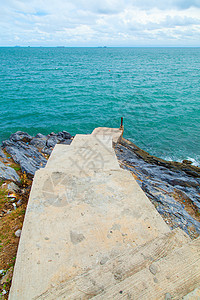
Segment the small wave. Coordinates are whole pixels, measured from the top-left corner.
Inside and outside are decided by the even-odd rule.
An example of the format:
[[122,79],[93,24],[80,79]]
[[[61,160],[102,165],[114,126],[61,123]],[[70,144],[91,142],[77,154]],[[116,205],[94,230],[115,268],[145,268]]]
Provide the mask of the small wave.
[[[170,162],[174,161],[182,163],[183,161],[183,159],[176,159],[169,156],[166,156],[162,158],[167,161],[172,161]],[[191,161],[193,166],[195,166],[200,167],[200,162],[199,162],[193,158],[189,157],[187,157],[186,160]]]
[[187,160],[192,161],[192,165],[199,167],[200,167],[200,162],[199,162],[193,158],[189,157],[187,157]]

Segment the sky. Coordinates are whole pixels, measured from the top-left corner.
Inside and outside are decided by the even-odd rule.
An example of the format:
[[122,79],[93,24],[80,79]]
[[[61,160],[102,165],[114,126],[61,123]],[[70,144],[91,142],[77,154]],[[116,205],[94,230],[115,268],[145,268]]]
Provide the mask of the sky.
[[200,46],[200,0],[0,0],[0,46],[64,46],[75,47],[79,46],[83,47],[104,46],[148,46]]

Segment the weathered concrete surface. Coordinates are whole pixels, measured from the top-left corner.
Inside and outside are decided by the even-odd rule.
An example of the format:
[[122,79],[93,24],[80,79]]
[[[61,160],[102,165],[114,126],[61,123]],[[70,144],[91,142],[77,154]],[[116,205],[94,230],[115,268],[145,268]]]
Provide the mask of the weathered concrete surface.
[[75,170],[87,173],[88,170],[120,170],[119,164],[114,151],[112,147],[112,138],[108,136],[105,140],[103,136],[81,135],[76,135],[73,141],[70,146],[64,145],[56,145],[54,150],[47,163],[46,167],[55,170]]
[[93,130],[92,135],[102,135],[104,138],[105,139],[110,136],[112,137],[112,141],[115,143],[117,143],[119,141],[123,134],[123,129],[114,128],[102,127],[98,127]]
[[[179,262],[179,269],[183,268],[177,253],[173,256],[177,248],[188,245],[188,238],[180,231],[172,232],[141,189],[129,171],[120,169],[116,161],[116,157],[112,148],[112,137],[102,138],[102,135],[95,136],[91,135],[77,135],[71,145],[57,145],[50,158],[45,168],[36,172],[34,179],[21,236],[15,267],[13,280],[9,300],[51,299],[88,299],[99,295],[100,299],[117,299],[129,294],[120,293],[128,287],[128,293],[133,286],[135,299],[148,299],[137,296],[137,289],[139,295],[143,295],[140,291],[140,282],[145,282],[145,276],[151,282],[160,266],[151,266],[154,261],[160,262],[168,256],[172,267],[175,262]],[[188,248],[188,252],[180,252],[185,259],[190,254],[188,262],[194,265],[194,258],[199,263],[199,254],[196,250],[196,244]],[[193,274],[190,289],[186,289],[184,295],[197,287],[196,281],[199,277],[198,265]],[[102,165],[97,164],[99,154],[103,157]],[[172,281],[173,291],[177,292],[174,281]],[[164,296],[165,288],[158,294]],[[182,272],[185,277],[186,272]]]
[[124,252],[129,247],[133,248],[155,238],[162,233],[166,233],[170,231],[168,227],[156,211],[154,207],[145,196],[129,172],[121,170],[86,174],[78,172],[66,173],[41,170],[36,173],[25,219],[18,254],[10,299],[34,299],[50,288],[52,284],[58,284],[62,281],[70,279],[96,267],[105,257],[111,259]]
[[[152,261],[156,261],[168,255],[189,241],[190,239],[179,230],[174,230],[155,239],[155,240],[148,242],[141,246],[134,248],[129,247],[121,254],[110,259],[105,256],[95,268],[84,273],[80,276],[73,277],[73,279],[65,281],[58,285],[56,285],[41,295],[38,299],[62,299],[66,294],[68,299],[85,299],[89,298],[89,295],[94,296],[101,294],[106,290],[138,272],[144,268],[148,267],[152,270]],[[102,299],[106,299],[103,296]]]
[[[148,266],[139,272],[119,283],[113,286],[104,293],[93,298],[96,299],[121,299],[121,291],[125,299],[179,299],[199,286],[200,278],[200,255],[199,251],[200,247],[200,237],[194,241],[187,244],[171,253],[166,257],[152,263],[152,270]],[[152,272],[153,269],[156,272]]]

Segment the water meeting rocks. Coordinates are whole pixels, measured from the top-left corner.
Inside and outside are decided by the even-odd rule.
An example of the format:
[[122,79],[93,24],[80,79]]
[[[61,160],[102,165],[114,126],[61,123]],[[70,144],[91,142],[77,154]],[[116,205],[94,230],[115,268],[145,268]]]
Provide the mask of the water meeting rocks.
[[34,138],[28,134],[28,133],[20,131],[16,131],[18,132],[14,133],[10,136],[10,140],[15,142],[18,141],[22,141],[26,143],[27,142],[29,142]]
[[[116,145],[115,150],[122,167],[132,172],[136,178],[137,181],[145,193],[155,206],[157,210],[166,220],[170,220],[169,225],[173,228],[180,227],[189,234],[191,234],[191,230],[195,232],[199,235],[200,231],[199,213],[200,211],[200,169],[185,162],[181,163],[166,161],[152,156],[136,146],[128,140],[123,139],[120,144]],[[185,167],[187,163],[187,169]]]
[[[20,165],[22,171],[29,175],[34,175],[36,171],[40,168],[45,167],[47,160],[43,154],[50,155],[54,147],[57,143],[66,144],[70,144],[72,136],[68,132],[64,131],[57,133],[52,133],[46,136],[40,133],[39,133],[34,137],[25,132],[19,131],[11,135],[9,139],[2,142],[2,145],[8,154],[9,153],[13,160]],[[0,155],[2,158],[6,158],[6,156],[0,148]]]

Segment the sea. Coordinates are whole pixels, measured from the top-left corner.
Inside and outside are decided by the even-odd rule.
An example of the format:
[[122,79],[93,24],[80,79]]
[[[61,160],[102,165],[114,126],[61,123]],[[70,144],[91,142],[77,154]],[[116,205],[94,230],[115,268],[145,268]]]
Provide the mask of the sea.
[[66,130],[73,135],[77,133],[90,134],[95,127],[119,127],[122,116],[124,119],[124,137],[129,139],[137,145],[151,154],[169,160],[181,161],[185,159],[192,160],[195,165],[200,166],[200,48],[111,48],[107,47],[83,48],[54,47],[50,48],[16,47],[0,47],[0,141],[7,139],[11,133],[21,130],[33,135],[40,133],[46,134]]

